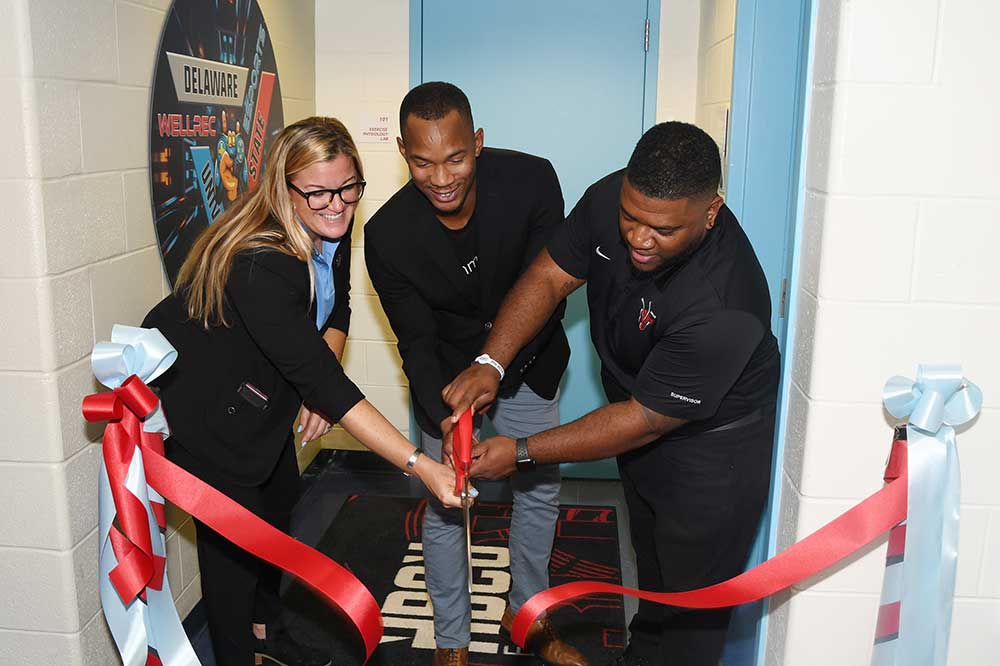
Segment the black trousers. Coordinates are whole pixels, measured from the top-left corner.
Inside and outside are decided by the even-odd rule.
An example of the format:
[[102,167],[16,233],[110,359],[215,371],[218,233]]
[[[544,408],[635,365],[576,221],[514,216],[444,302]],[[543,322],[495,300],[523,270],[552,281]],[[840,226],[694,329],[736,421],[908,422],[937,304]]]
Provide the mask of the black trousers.
[[[743,428],[651,444],[619,457],[618,463],[630,517],[631,536],[637,562],[638,584],[642,590],[671,592],[689,590],[721,582],[744,571],[769,491],[774,419],[770,416]],[[732,609],[693,610],[641,601],[630,626],[630,650],[654,664],[674,666],[717,666],[722,653]]]
[[[217,666],[250,666],[253,662],[252,623],[272,624],[280,620],[279,590],[281,571],[239,548],[200,521],[195,520],[202,595]],[[289,529],[291,510],[299,496],[299,477],[293,442],[291,436],[270,478],[258,486],[240,486],[219,475],[217,471],[208,469],[197,459],[170,438],[166,441],[168,458],[225,494],[275,527],[287,533]]]

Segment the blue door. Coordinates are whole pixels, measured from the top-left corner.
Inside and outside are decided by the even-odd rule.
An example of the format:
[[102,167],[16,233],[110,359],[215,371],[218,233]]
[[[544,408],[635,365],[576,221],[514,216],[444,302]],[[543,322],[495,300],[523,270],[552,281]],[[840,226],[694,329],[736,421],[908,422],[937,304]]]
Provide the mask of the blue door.
[[[656,54],[655,21],[646,22],[659,14],[658,2],[645,0],[514,0],[456,3],[452,0],[415,0],[411,4],[411,84],[440,79],[460,86],[470,99],[476,125],[484,129],[486,145],[521,150],[550,159],[560,179],[568,213],[587,187],[608,173],[624,167],[639,136],[651,125],[656,91],[646,81],[655,85]],[[562,384],[560,406],[563,423],[573,420],[606,403],[599,379],[599,365],[590,340],[585,293],[581,290],[570,297],[565,325],[573,355]],[[613,459],[594,463],[564,466],[564,475],[617,478]]]

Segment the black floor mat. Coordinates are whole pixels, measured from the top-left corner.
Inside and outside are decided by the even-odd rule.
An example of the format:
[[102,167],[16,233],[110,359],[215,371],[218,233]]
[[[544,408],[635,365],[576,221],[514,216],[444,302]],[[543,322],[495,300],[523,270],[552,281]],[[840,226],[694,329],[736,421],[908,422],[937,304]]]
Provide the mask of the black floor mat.
[[[351,570],[369,588],[381,606],[386,629],[383,641],[369,663],[375,666],[430,666],[433,652],[433,622],[423,580],[423,560],[419,537],[424,500],[391,497],[351,496],[316,547]],[[617,517],[614,507],[563,506],[561,510],[550,567],[550,585],[585,579],[621,584]],[[579,599],[552,612],[552,620],[562,637],[583,651],[593,665],[607,662],[625,646],[625,621],[621,596],[602,595]],[[329,649],[335,666],[361,665],[363,652],[360,638],[347,622],[306,589],[293,582],[284,596],[285,609],[291,630],[301,641]],[[482,666],[521,665],[540,663],[533,656],[520,654],[500,633],[499,621],[506,601],[505,577],[488,574],[485,567],[476,571],[476,583],[482,583],[482,591],[473,596],[473,632],[469,663]],[[505,556],[511,507],[508,503],[479,502],[475,510],[473,545],[481,560]]]

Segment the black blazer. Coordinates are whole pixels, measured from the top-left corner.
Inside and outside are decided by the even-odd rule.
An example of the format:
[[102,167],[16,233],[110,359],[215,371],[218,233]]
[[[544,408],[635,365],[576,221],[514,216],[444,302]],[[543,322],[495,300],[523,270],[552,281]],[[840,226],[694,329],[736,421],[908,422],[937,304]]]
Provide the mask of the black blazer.
[[[216,326],[207,330],[188,318],[181,298],[171,294],[148,313],[142,326],[158,328],[179,352],[173,367],[156,381],[174,441],[220,477],[241,485],[258,485],[268,479],[287,440],[301,402],[336,422],[364,396],[348,377],[317,329],[315,302],[311,303],[307,265],[295,257],[268,249],[242,253],[235,258],[225,290],[228,327]],[[336,303],[326,325],[347,332],[350,317],[349,298],[350,236],[349,231],[334,256]],[[236,392],[245,381],[267,394],[267,408],[256,407]]]
[[[430,435],[440,436],[440,423],[451,411],[441,398],[441,390],[479,354],[505,295],[546,242],[553,229],[564,220],[564,203],[556,174],[548,160],[518,152],[484,148],[477,160],[477,182],[476,221],[481,293],[473,293],[459,267],[459,263],[431,204],[411,182],[399,190],[365,225],[365,253],[368,272],[397,339],[419,426]],[[501,386],[501,395],[511,395],[523,381],[537,394],[552,399],[568,362],[569,347],[560,322],[566,307],[563,301],[543,329],[512,361]]]

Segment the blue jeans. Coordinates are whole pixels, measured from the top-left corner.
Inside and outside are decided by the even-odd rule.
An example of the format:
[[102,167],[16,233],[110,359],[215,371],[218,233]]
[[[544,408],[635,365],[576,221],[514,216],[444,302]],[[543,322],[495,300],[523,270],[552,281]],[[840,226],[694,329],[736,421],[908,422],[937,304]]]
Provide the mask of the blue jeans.
[[[548,587],[548,566],[559,512],[560,470],[558,465],[540,465],[530,472],[515,472],[509,479],[513,496],[513,508],[509,541],[511,580],[509,604],[515,612],[528,598]],[[466,549],[462,510],[446,509],[431,493],[426,493],[428,500],[422,528],[427,590],[433,603],[435,639],[438,648],[459,648],[468,646],[471,639],[471,607],[467,584]],[[488,415],[498,434],[516,438],[530,436],[559,425],[558,395],[551,401],[538,396],[523,383],[512,397],[498,399]],[[435,460],[441,461],[441,440],[421,432],[421,447]]]

